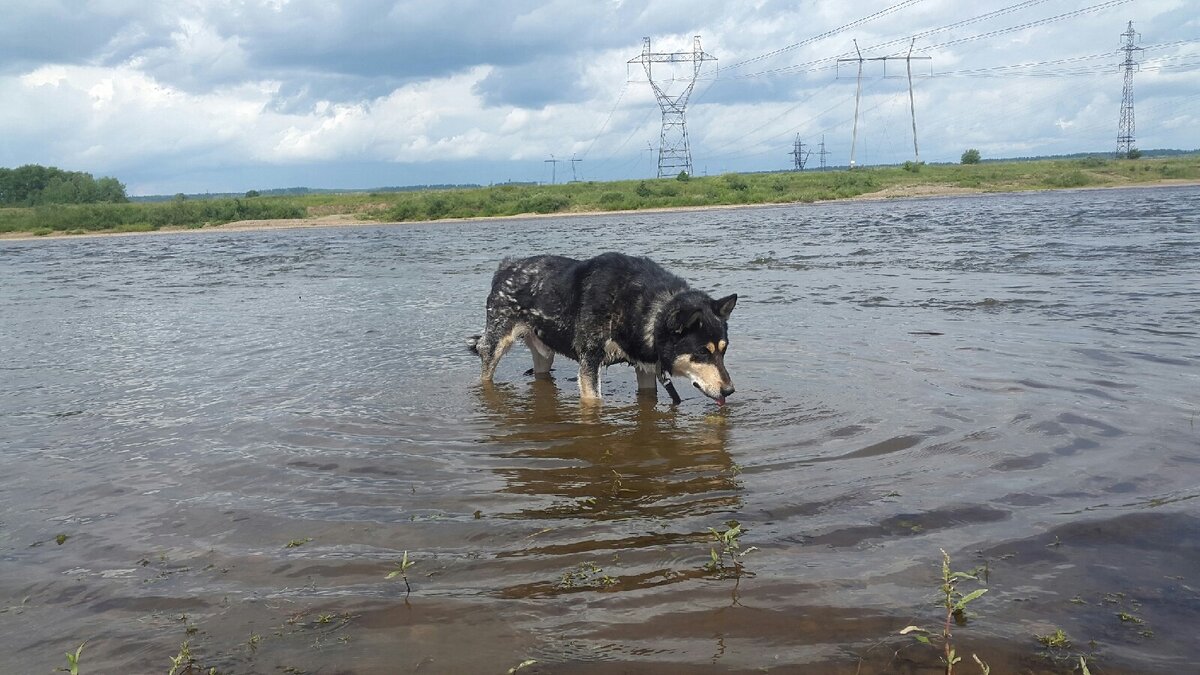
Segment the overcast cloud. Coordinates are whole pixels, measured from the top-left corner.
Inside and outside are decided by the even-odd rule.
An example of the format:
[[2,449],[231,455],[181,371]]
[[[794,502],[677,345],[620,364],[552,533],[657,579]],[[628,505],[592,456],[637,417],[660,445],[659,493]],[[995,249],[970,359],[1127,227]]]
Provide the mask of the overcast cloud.
[[[0,2],[0,167],[36,163],[118,177],[136,194],[237,191],[289,186],[348,187],[551,179],[547,158],[582,158],[574,167],[583,180],[651,176],[661,117],[643,71],[627,64],[650,35],[655,51],[690,50],[694,34],[718,63],[706,65],[692,96],[687,119],[697,173],[787,169],[795,136],[817,149],[823,137],[831,165],[848,163],[854,115],[855,66],[831,60],[853,53],[855,39],[866,58],[904,55],[915,36],[913,54],[933,57],[914,64],[917,131],[923,161],[955,161],[968,146],[995,157],[1114,150],[1122,89],[1120,37],[1130,19],[1141,36],[1135,95],[1138,148],[1200,149],[1200,0],[983,0],[874,0],[859,2],[550,1],[240,0],[121,0]],[[861,164],[894,163],[913,158],[913,142],[904,61],[865,62],[856,160]],[[678,92],[690,71],[661,65],[654,76]],[[560,181],[572,171],[565,162],[557,166]]]

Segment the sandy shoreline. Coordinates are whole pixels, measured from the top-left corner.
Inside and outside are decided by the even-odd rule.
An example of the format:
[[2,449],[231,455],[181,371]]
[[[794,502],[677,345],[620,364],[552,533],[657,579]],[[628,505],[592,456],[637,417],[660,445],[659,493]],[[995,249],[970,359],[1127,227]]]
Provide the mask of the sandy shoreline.
[[[55,240],[95,237],[140,236],[167,234],[237,232],[294,229],[373,226],[390,227],[436,223],[456,223],[478,221],[498,221],[518,219],[631,214],[640,213],[689,212],[754,208],[800,204],[804,202],[781,202],[775,203],[665,207],[618,211],[573,211],[541,214],[530,213],[507,216],[487,216],[415,221],[390,222],[361,219],[354,214],[336,214],[303,218],[237,221],[225,224],[194,228],[175,227],[135,232],[90,232],[75,234],[60,232],[39,236],[28,233],[0,233],[0,241]],[[832,201],[872,201],[894,199],[944,197],[991,194],[1012,194],[1008,192],[987,192],[981,189],[942,185],[911,185],[886,188],[879,191],[839,200],[824,200],[811,203],[828,203]],[[1102,190],[1130,188],[1200,186],[1200,181],[1167,179],[1154,182],[1073,188],[1067,190]],[[1038,192],[1062,190],[1046,189]]]

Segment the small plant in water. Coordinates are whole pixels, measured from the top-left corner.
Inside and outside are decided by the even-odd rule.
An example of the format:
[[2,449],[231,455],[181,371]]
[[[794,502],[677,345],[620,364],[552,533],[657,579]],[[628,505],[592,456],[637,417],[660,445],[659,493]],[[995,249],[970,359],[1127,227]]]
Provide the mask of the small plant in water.
[[604,572],[604,569],[589,561],[580,564],[575,568],[567,572],[563,573],[556,587],[560,589],[579,588],[593,588],[597,587],[604,588],[617,584],[619,580]]
[[745,555],[758,549],[752,546],[745,549],[741,548],[739,538],[744,531],[740,523],[734,519],[726,522],[726,530],[722,531],[709,527],[710,535],[718,545],[710,548],[710,561],[703,566],[705,570],[713,573],[717,573],[723,576],[731,575],[738,579],[746,573],[742,559]]
[[1060,627],[1052,633],[1036,636],[1038,641],[1047,647],[1054,648],[1061,648],[1063,649],[1071,647],[1071,642],[1069,638]]
[[297,548],[302,546],[312,541],[312,537],[308,537],[301,539],[292,539],[286,544],[285,548]]
[[508,675],[512,675],[526,667],[537,663],[537,660],[533,659],[528,659],[523,661],[517,665],[509,669],[507,672]]
[[189,641],[184,641],[180,647],[179,653],[170,659],[172,666],[168,672],[168,675],[179,675],[192,672],[196,664],[196,660],[191,656]]
[[406,596],[411,593],[411,587],[407,575],[407,570],[416,563],[409,560],[407,551],[404,551],[402,560],[396,564],[396,568],[387,574],[386,579],[393,579],[400,575],[406,586]]
[[[965,594],[957,587],[963,580],[979,581],[978,576],[963,572],[952,572],[950,556],[942,549],[942,582],[940,590],[942,604],[945,609],[945,618],[941,634],[942,661],[947,675],[953,675],[955,665],[961,661],[962,657],[957,655],[953,641],[952,624],[963,625],[967,622],[966,606],[987,592],[986,588],[977,589]],[[914,625],[910,625],[899,632],[904,635],[911,634],[913,638],[922,643],[935,646],[930,631]],[[990,667],[976,655],[971,655],[984,675],[990,674]]]
[[59,671],[67,672],[71,675],[79,675],[79,660],[83,649],[86,644],[86,641],[81,643],[74,653],[66,652],[65,655],[68,662],[68,667],[56,669]]

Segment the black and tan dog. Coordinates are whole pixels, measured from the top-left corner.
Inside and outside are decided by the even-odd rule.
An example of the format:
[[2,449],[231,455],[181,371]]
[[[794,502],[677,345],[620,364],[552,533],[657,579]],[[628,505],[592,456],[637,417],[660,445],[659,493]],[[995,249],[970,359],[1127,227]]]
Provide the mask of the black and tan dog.
[[500,359],[517,339],[523,338],[533,355],[534,375],[549,372],[556,353],[578,361],[580,398],[593,400],[601,398],[600,367],[616,363],[628,363],[636,369],[639,390],[653,391],[660,379],[676,399],[669,376],[685,376],[703,393],[721,405],[735,389],[723,362],[728,344],[727,320],[736,303],[737,294],[715,300],[703,292],[689,288],[687,283],[647,258],[606,253],[587,260],[548,255],[503,260],[495,274],[488,300],[485,333],[468,341],[482,361],[482,380],[491,381]]

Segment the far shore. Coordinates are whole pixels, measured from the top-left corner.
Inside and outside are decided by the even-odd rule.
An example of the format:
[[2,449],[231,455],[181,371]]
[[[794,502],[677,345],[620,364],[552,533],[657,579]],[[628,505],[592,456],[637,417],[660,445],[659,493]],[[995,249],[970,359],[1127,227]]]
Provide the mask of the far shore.
[[689,212],[728,210],[851,201],[874,201],[878,200],[1012,194],[1016,192],[1038,192],[1200,186],[1200,181],[1185,179],[1164,179],[1156,181],[1059,189],[1050,188],[1013,191],[1000,191],[945,185],[925,184],[891,186],[878,191],[840,199],[811,202],[785,202],[666,207],[629,210],[590,210],[519,214],[508,216],[488,216],[393,222],[364,219],[353,213],[323,215],[303,218],[259,220],[244,220],[199,228],[167,227],[146,231],[91,231],[79,233],[55,232],[43,235],[36,235],[26,232],[0,233],[0,241],[55,240],[98,237],[137,236],[152,235],[259,231],[295,229],[350,227],[391,227],[440,223],[452,223],[540,218],[557,218],[581,216],[610,216],[640,213]]

